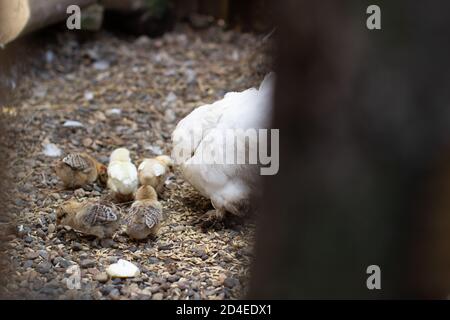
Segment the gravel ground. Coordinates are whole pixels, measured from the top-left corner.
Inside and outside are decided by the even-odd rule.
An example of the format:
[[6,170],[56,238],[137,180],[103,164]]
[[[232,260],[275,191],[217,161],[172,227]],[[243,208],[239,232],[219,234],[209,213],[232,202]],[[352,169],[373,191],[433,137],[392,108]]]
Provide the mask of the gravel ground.
[[[168,217],[156,240],[133,242],[120,232],[111,240],[99,242],[68,229],[55,227],[55,211],[67,198],[96,198],[108,193],[97,185],[73,191],[63,190],[51,166],[57,158],[46,156],[43,152],[45,145],[54,144],[62,153],[87,151],[105,164],[112,150],[122,145],[130,148],[135,163],[142,158],[170,152],[170,135],[177,122],[197,106],[220,99],[226,91],[242,90],[259,84],[267,69],[266,59],[261,51],[261,37],[213,28],[196,33],[181,25],[177,30],[158,39],[120,37],[103,31],[83,38],[69,32],[58,33],[44,45],[39,56],[35,58],[29,75],[21,77],[15,90],[18,97],[14,105],[2,107],[2,112],[10,126],[3,143],[10,167],[8,174],[17,186],[9,191],[12,203],[7,209],[14,217],[14,235],[8,238],[6,254],[9,262],[6,274],[10,282],[4,289],[9,296],[23,298],[82,299],[236,299],[245,294],[254,228],[252,221],[240,221],[224,228],[204,232],[193,222],[211,207],[209,202],[188,185],[176,170],[160,201]],[[139,277],[123,280],[105,278],[105,268],[121,258],[133,262],[142,270]],[[67,282],[78,267],[81,271],[81,288],[68,288]],[[79,121],[83,127],[64,127],[66,120]]]

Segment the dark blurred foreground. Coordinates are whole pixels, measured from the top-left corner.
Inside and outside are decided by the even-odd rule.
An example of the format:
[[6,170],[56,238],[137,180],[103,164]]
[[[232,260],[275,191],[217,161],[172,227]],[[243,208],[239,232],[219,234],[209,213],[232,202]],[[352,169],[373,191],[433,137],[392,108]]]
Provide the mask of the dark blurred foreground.
[[[277,66],[278,80],[276,91],[273,128],[280,128],[280,170],[278,176],[266,178],[266,195],[262,206],[264,210],[258,235],[256,256],[250,298],[444,298],[450,293],[450,164],[449,160],[450,102],[450,26],[448,22],[449,1],[376,1],[382,11],[382,31],[369,31],[366,27],[366,9],[370,1],[277,1],[279,30]],[[377,264],[381,269],[381,290],[368,290],[366,286],[366,267]]]

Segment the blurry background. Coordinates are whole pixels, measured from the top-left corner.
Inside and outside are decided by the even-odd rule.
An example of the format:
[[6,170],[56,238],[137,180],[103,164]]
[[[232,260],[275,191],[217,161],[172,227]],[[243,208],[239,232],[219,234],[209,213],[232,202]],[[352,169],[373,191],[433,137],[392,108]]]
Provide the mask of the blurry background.
[[[200,29],[210,26],[214,23],[244,31],[266,31],[270,27],[267,0],[250,0],[246,1],[228,0],[209,1],[205,0],[104,0],[81,0],[67,1],[50,0],[42,1],[15,0],[0,2],[2,30],[0,37],[0,43],[6,44],[18,36],[67,19],[66,8],[70,5],[76,5],[83,8],[82,23],[82,30],[97,30],[104,26],[125,32],[141,35],[159,36],[173,28],[175,22],[188,22],[192,27]],[[101,24],[105,19],[105,25]]]

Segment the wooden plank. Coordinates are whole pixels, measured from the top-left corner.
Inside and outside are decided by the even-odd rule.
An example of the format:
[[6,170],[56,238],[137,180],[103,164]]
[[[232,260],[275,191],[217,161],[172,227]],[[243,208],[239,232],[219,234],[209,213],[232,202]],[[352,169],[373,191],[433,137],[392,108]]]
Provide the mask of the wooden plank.
[[83,7],[96,2],[96,0],[48,0],[44,1],[22,0],[0,0],[0,45],[6,44],[12,41],[22,35],[39,29],[52,24],[63,20],[68,16],[66,12],[68,6],[73,5],[77,5]]

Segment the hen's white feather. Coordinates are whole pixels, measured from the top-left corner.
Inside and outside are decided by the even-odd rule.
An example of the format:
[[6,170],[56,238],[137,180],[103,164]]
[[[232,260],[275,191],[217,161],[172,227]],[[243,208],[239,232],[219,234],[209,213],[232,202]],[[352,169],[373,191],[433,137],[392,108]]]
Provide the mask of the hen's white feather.
[[[274,81],[274,74],[269,74],[265,78],[259,89],[253,88],[240,92],[231,92],[226,94],[224,98],[211,104],[199,107],[179,122],[172,135],[172,139],[175,147],[172,156],[177,163],[181,164],[181,171],[186,180],[205,196],[211,199],[213,206],[217,209],[223,209],[235,214],[239,214],[243,203],[247,203],[251,193],[257,190],[258,170],[257,165],[243,164],[208,164],[202,163],[202,155],[208,154],[212,151],[220,156],[224,156],[224,142],[223,138],[227,129],[258,129],[267,128],[271,113],[271,104]],[[236,139],[245,139],[244,133],[242,136],[238,135]]]

